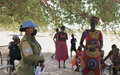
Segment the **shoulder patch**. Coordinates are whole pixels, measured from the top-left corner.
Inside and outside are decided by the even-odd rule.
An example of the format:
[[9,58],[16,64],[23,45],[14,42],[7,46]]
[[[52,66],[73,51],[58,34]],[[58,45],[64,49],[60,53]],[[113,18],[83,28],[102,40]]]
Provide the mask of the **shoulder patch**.
[[32,48],[31,47],[27,41],[25,41],[24,43],[23,41],[22,48],[23,52],[25,56],[26,57],[33,54]]

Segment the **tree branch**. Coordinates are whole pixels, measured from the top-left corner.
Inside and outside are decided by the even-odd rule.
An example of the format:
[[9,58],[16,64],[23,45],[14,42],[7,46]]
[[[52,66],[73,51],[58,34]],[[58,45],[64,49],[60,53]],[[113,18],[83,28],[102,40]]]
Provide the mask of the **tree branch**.
[[106,6],[105,5],[106,9],[104,17],[105,16],[106,18],[107,14],[108,9],[109,11],[110,5],[113,1],[114,0],[110,0]]
[[116,0],[112,0],[115,2],[119,4],[120,4],[120,1]]
[[[40,2],[42,2],[42,3],[46,7],[46,5],[47,5],[48,8],[49,10],[49,12],[51,14],[53,23],[55,23],[56,25],[59,25],[59,23],[56,20],[53,14],[52,10],[50,6],[47,2],[46,0],[43,0],[44,1],[40,0]],[[44,3],[46,3],[44,4]],[[47,4],[45,5],[45,4]],[[59,27],[59,26],[58,26]]]
[[0,8],[2,6],[6,6],[4,3],[0,2]]
[[116,0],[110,0],[106,6],[105,6],[106,8],[105,15],[103,16],[107,17],[107,13],[110,7],[110,4],[112,4],[112,2],[115,2],[120,4],[120,1]]
[[112,30],[118,40],[120,41],[120,38],[118,37],[120,37],[112,27],[112,26],[109,25],[109,26]]

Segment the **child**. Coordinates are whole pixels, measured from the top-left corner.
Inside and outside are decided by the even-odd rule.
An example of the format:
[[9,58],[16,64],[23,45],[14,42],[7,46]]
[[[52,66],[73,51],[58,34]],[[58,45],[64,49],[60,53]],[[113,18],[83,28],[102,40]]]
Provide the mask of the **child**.
[[71,63],[72,65],[72,69],[74,65],[75,67],[75,64],[77,68],[74,70],[78,72],[80,67],[80,63],[82,56],[83,52],[81,46],[79,46],[76,52],[76,56],[74,58]]
[[38,65],[35,71],[35,75],[39,75],[43,74],[45,70],[45,67],[42,61],[39,66]]
[[71,42],[71,59],[72,57],[72,51],[76,51],[76,43],[77,41],[75,37],[74,39],[74,34],[72,34],[71,37],[72,37]]

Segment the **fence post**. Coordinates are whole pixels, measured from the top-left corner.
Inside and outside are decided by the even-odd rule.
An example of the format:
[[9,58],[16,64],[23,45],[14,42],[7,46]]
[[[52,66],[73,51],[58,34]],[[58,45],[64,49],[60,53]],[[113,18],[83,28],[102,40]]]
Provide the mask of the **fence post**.
[[1,66],[2,64],[2,54],[0,50],[0,60],[1,58],[0,62],[1,60]]
[[10,69],[8,71],[8,75],[11,75],[12,73],[12,67],[11,66],[7,69]]
[[[0,50],[0,60],[1,58],[0,62],[1,60],[1,66],[2,64],[2,60],[3,62],[2,56],[2,52]],[[0,46],[0,48],[3,47],[7,47],[9,45],[2,45],[4,46]]]

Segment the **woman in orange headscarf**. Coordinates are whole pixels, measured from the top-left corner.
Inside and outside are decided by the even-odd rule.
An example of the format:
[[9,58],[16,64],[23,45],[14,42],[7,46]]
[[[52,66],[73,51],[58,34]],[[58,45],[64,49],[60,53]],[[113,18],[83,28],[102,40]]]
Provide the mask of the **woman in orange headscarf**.
[[[101,31],[95,29],[95,27],[99,21],[99,18],[98,18],[94,16],[92,16],[90,22],[90,26],[91,28],[90,29],[86,29],[82,34],[81,41],[80,40],[80,45],[84,48],[84,52],[83,57],[81,61],[83,72],[82,70],[82,75],[100,75],[100,51],[103,45],[103,39]],[[86,45],[83,44],[84,40],[86,40]]]

